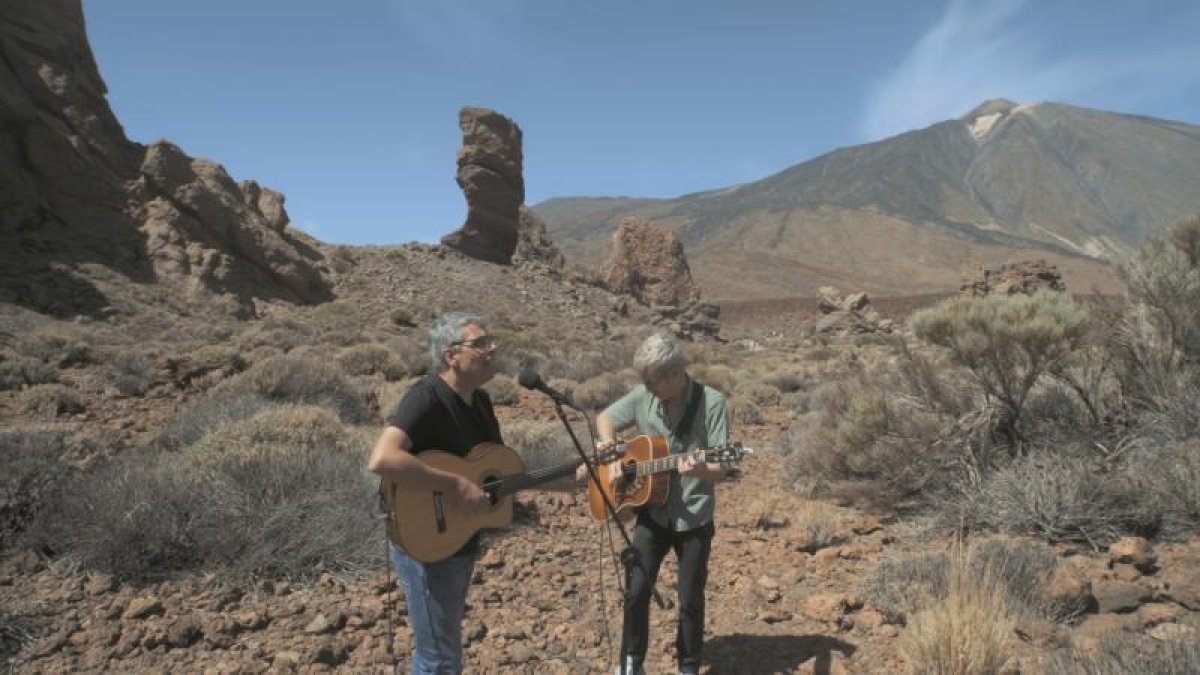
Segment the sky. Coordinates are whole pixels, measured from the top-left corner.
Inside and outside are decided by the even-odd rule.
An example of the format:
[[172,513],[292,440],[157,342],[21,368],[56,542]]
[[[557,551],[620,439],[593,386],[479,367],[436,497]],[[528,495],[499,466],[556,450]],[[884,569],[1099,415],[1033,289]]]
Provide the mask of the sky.
[[191,155],[220,162],[235,180],[253,179],[284,194],[293,225],[328,243],[371,244],[434,242],[461,226],[467,207],[455,180],[459,108],[489,107],[513,119],[523,129],[526,204],[564,196],[670,197],[754,181],[841,147],[870,142],[965,114],[985,99],[1001,97],[1020,102],[1052,101],[1200,124],[1200,4],[1192,0],[725,0],[204,0],[83,0],[88,35],[113,109],[131,139],[145,144],[166,138]]

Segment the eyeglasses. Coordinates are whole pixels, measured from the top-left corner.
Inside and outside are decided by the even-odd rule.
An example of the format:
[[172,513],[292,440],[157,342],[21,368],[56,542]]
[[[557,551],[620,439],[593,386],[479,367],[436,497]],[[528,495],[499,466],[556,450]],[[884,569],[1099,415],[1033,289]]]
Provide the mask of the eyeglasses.
[[484,335],[470,340],[460,340],[451,342],[448,346],[453,347],[458,346],[467,347],[479,351],[485,351],[497,348],[499,344],[495,337],[491,335]]

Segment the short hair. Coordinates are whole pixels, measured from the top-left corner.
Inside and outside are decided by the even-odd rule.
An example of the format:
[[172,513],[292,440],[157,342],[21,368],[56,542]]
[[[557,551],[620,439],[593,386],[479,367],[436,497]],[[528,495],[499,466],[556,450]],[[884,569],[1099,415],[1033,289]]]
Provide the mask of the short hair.
[[645,339],[636,352],[633,359],[633,367],[640,373],[660,373],[688,366],[687,358],[678,342],[671,335],[664,333],[654,333]]
[[462,339],[462,330],[469,325],[475,325],[487,329],[485,319],[479,314],[467,312],[449,312],[441,316],[434,322],[429,331],[430,354],[435,372],[443,372],[448,366],[442,356],[443,352],[453,343]]

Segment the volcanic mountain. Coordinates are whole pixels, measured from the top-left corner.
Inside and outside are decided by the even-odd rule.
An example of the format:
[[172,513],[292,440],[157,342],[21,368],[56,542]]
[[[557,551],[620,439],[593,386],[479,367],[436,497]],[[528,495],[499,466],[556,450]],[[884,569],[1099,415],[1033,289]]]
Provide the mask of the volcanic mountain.
[[1017,259],[1040,258],[1059,266],[1069,287],[1081,291],[1116,288],[1110,265],[1152,235],[1163,232],[1172,222],[1200,211],[1200,126],[1055,103],[1022,104],[990,99],[963,116],[872,143],[836,150],[755,182],[667,199],[555,198],[536,205],[550,233],[571,259],[596,263],[605,260],[610,234],[625,216],[638,215],[674,229],[681,238],[707,297],[724,300],[815,295],[816,287],[829,283],[890,296],[953,290],[974,268]]

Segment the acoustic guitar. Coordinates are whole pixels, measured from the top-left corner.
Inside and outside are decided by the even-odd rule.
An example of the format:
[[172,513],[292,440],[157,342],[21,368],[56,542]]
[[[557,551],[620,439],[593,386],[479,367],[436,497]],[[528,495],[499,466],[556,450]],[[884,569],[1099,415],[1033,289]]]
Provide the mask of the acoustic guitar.
[[410,556],[423,562],[436,562],[451,556],[482,528],[504,528],[512,523],[514,512],[512,495],[518,491],[536,486],[574,473],[583,461],[578,459],[525,473],[524,462],[514,450],[500,444],[480,443],[464,458],[439,450],[428,450],[417,454],[418,459],[433,468],[450,472],[473,481],[489,494],[491,504],[484,510],[470,515],[451,508],[440,491],[424,489],[402,488],[390,481],[383,481],[381,490],[390,514],[395,542]]
[[588,482],[588,502],[590,515],[596,520],[604,521],[610,517],[600,490],[602,489],[614,506],[618,517],[646,508],[665,504],[669,493],[670,481],[669,472],[676,470],[681,459],[688,457],[708,463],[718,463],[727,468],[735,467],[743,458],[753,453],[753,449],[745,448],[739,443],[731,443],[714,449],[703,449],[672,455],[665,437],[643,435],[614,446],[611,452],[617,454],[615,459],[603,460],[595,467],[602,486],[598,488],[595,481]]

